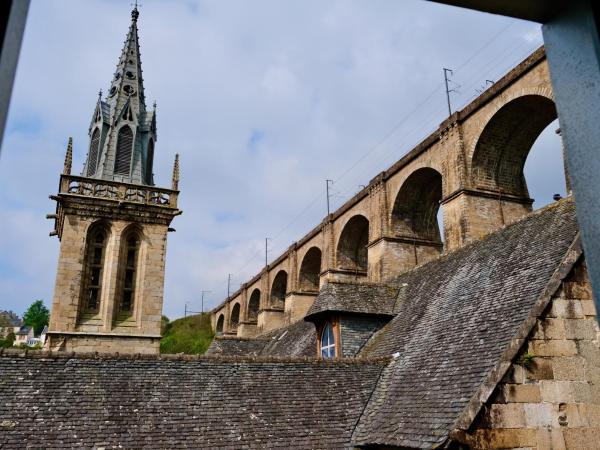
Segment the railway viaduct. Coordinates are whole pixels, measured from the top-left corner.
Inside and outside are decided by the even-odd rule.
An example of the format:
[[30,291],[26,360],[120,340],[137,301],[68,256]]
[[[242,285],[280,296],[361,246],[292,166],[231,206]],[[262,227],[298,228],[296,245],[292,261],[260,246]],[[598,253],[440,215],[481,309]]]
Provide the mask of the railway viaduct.
[[[212,324],[217,333],[231,336],[250,337],[301,319],[314,300],[321,286],[331,280],[366,282],[384,282],[403,272],[461,247],[531,212],[533,200],[529,196],[523,170],[528,153],[540,133],[557,117],[545,53],[541,47],[463,109],[451,115],[439,128],[393,165],[373,178],[368,185],[261,271],[211,312]],[[443,234],[439,230],[437,218],[439,207],[443,216]]]

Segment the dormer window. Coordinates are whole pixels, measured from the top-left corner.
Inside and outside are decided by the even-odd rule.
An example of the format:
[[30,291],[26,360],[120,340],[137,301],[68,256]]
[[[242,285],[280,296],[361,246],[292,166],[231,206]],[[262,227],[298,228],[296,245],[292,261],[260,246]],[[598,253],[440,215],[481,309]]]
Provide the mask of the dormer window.
[[322,358],[336,358],[336,346],[334,328],[332,323],[328,321],[323,328],[321,333],[320,344],[320,354]]

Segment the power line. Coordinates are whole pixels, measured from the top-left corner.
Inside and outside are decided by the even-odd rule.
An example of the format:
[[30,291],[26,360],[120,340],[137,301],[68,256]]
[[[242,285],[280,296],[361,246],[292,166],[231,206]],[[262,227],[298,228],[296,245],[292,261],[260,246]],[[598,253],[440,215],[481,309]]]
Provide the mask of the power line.
[[[441,83],[430,91],[429,94],[410,111],[403,115],[388,131],[357,160],[349,167],[340,174],[334,180],[338,182],[345,177],[400,129],[402,125],[434,97],[444,85]],[[457,72],[465,67],[483,51],[493,43],[502,34],[516,22],[511,22],[503,27],[479,48],[474,53],[455,69]],[[320,193],[313,198],[301,211],[276,234],[272,241],[276,241],[292,225],[310,209],[320,198],[324,194]],[[260,250],[256,249],[246,263],[242,265],[238,272],[242,272],[247,266],[259,256]],[[513,50],[510,54],[514,53],[515,47],[512,46],[508,48]],[[493,60],[499,60],[497,54]],[[390,154],[387,151],[385,155]],[[329,195],[327,199],[329,201]]]

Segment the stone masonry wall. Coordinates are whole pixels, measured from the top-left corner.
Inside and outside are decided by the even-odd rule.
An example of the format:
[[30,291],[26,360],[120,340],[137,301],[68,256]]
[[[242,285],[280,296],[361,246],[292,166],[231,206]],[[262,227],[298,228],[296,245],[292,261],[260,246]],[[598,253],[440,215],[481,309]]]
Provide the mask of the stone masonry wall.
[[[163,224],[138,224],[142,236],[136,272],[134,306],[131,316],[125,321],[115,321],[119,286],[119,266],[122,245],[120,240],[123,233],[132,223],[128,221],[118,220],[107,221],[110,232],[105,255],[99,311],[94,317],[82,317],[82,273],[84,269],[87,232],[95,218],[68,214],[65,220],[62,237],[49,331],[49,348],[55,350],[133,353],[158,353],[158,339],[160,331],[163,295],[167,226]],[[96,348],[87,348],[92,340],[98,343]],[[85,339],[80,338],[84,334],[90,335]],[[114,339],[119,336],[125,335],[124,339]],[[150,344],[151,340],[156,340],[156,344]]]
[[585,263],[579,263],[563,283],[537,324],[526,344],[485,407],[476,420],[473,431],[467,435],[467,442],[470,447],[478,449],[587,449],[600,448],[600,361],[599,332],[590,284],[587,275]]

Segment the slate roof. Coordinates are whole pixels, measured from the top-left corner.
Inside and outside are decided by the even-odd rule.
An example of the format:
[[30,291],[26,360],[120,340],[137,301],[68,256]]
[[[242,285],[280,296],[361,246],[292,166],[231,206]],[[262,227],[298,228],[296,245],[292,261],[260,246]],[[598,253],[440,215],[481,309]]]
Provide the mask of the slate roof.
[[243,356],[278,356],[285,357],[302,356],[311,357],[316,355],[316,337],[315,326],[311,323],[300,321],[253,338],[244,338],[216,337],[209,347],[206,353],[208,355]]
[[31,326],[21,326],[19,330],[16,334],[17,335],[28,335],[32,329]]
[[[540,312],[542,300],[565,273],[570,246],[576,242],[577,228],[574,201],[565,199],[487,237],[397,277],[397,295],[391,302],[388,292],[340,282],[320,298],[327,309],[359,307],[359,298],[367,299],[364,311],[385,311],[396,316],[371,338],[356,360],[318,360],[306,358],[274,358],[261,355],[314,354],[314,325],[304,320],[252,340],[222,339],[215,341],[226,352],[250,351],[252,358],[172,356],[104,359],[79,354],[77,358],[40,353],[35,356],[20,357],[14,352],[0,350],[0,430],[0,448],[28,447],[61,448],[103,446],[162,448],[349,448],[353,446],[396,446],[404,448],[430,448],[443,445],[455,428],[469,426],[464,417],[474,417],[473,399],[480,399],[481,389],[490,383],[490,374],[502,375],[497,368],[516,336],[522,336],[532,316]],[[333,290],[343,299],[336,301]]]
[[104,122],[109,123],[110,123],[110,106],[107,102],[101,101],[101,108],[102,118]]
[[307,322],[301,320],[285,327],[268,333],[261,337],[266,340],[266,344],[263,348],[260,354],[263,356],[301,356],[312,357],[316,355],[316,332],[314,324]]
[[398,287],[394,285],[367,283],[329,282],[323,286],[313,304],[307,313],[305,320],[313,320],[318,316],[324,313],[335,312],[340,312],[383,315],[393,315],[394,306],[398,292]]
[[261,339],[243,338],[215,336],[206,352],[206,355],[216,355],[239,356],[257,356],[265,345],[265,341]]
[[348,448],[352,431],[374,387],[385,362],[371,361],[271,360],[215,359],[198,357],[186,359],[146,357],[131,358],[51,357],[47,354],[23,357],[4,351],[0,361],[0,448],[64,448],[101,446],[108,448],[193,448],[230,449],[280,447],[304,449],[315,448]]
[[481,240],[402,275],[396,280],[401,287],[396,307],[397,316],[372,338],[359,356],[397,355],[383,374],[353,436],[355,444],[381,444],[415,448],[432,448],[446,440],[454,425],[526,319],[576,237],[577,228],[574,201],[564,200],[528,216],[524,219]]

